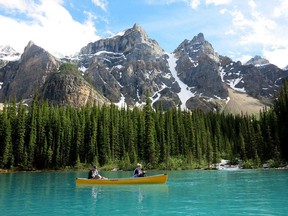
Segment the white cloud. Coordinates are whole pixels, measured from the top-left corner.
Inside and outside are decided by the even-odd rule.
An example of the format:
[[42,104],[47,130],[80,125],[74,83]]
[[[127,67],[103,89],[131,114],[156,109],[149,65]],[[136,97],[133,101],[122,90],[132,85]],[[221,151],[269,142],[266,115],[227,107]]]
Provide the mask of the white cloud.
[[190,5],[191,8],[194,9],[198,8],[200,4],[200,0],[191,0]]
[[[243,16],[240,20],[237,20],[239,17],[234,20],[234,24],[239,27],[243,29],[245,34],[243,35],[241,39],[241,43],[246,44],[261,44],[265,46],[271,46],[275,44],[276,40],[278,40],[275,36],[275,32],[273,32],[277,30],[277,25],[275,21],[262,15],[263,14],[257,13],[256,12],[252,14],[252,18],[248,19]],[[237,21],[241,21],[239,22],[237,24]]]
[[263,50],[263,56],[268,59],[269,59],[270,63],[272,63],[276,65],[281,68],[283,68],[287,66],[288,64],[288,58],[287,60],[288,52],[288,47],[284,48],[282,48],[271,50]]
[[169,4],[181,2],[186,4],[190,6],[193,9],[197,9],[202,4],[200,3],[212,4],[217,6],[220,5],[224,5],[228,4],[232,2],[232,0],[146,0],[144,1],[148,4],[154,5],[156,4],[158,5]]
[[158,5],[169,4],[177,2],[187,2],[187,0],[146,0],[144,1],[148,4],[154,5]]
[[206,0],[206,4],[222,5],[228,4],[231,3],[232,0]]
[[8,0],[0,0],[0,3],[1,7],[7,9],[5,10],[10,10],[12,14],[15,10],[22,12],[25,12],[29,7],[28,8],[29,4],[32,8],[34,4],[34,2],[32,1],[28,1],[30,0],[25,1],[15,0],[14,1]]
[[226,35],[235,35],[237,33],[232,29],[229,30],[223,33]]
[[250,0],[248,3],[249,6],[253,9],[254,9],[258,6],[257,5],[254,0]]
[[[260,54],[267,58],[270,62],[275,64],[280,67],[285,67],[288,63],[288,59],[283,57],[285,53],[287,57],[288,44],[287,35],[288,29],[287,22],[288,24],[287,8],[285,15],[282,11],[283,7],[288,5],[286,0],[281,2],[276,8],[275,6],[274,14],[265,12],[264,8],[274,10],[268,2],[265,7],[256,5],[255,1],[250,0],[248,3],[247,7],[242,6],[242,8],[238,7],[235,7],[229,10],[228,9],[224,9],[219,12],[222,14],[229,14],[232,18],[231,22],[232,26],[225,31],[225,35],[230,35],[239,36],[238,40],[240,45],[246,48],[246,52],[251,47],[260,47],[259,54]],[[278,17],[281,16],[281,19]]]
[[274,9],[274,15],[277,17],[282,17],[280,16],[288,17],[288,1],[286,0],[280,0],[280,4],[276,7]]
[[102,10],[107,11],[107,9],[108,1],[106,0],[92,0],[92,3],[98,7],[100,7]]
[[[69,12],[62,5],[62,0],[42,0],[37,3],[31,0],[21,1],[0,0],[0,6],[8,11],[12,11],[13,16],[8,16],[0,15],[0,29],[6,29],[0,33],[0,43],[4,45],[12,45],[17,51],[22,52],[24,48],[31,39],[34,43],[42,47],[53,54],[60,53],[64,55],[72,54],[78,51],[89,42],[96,40],[100,38],[96,35],[96,29],[93,23],[93,16],[89,16],[84,23],[82,23],[75,21]],[[25,19],[20,20],[16,17],[20,14],[25,14]]]

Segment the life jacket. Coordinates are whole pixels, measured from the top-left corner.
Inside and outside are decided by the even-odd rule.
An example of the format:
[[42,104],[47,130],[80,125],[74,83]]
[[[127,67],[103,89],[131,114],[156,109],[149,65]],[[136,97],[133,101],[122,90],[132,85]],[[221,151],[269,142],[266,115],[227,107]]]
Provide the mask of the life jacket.
[[92,175],[93,171],[91,169],[88,174],[88,179],[92,179],[94,177]]
[[144,173],[140,170],[139,170],[138,166],[134,171],[133,173],[133,177],[144,177]]
[[133,177],[138,177],[139,170],[138,167],[134,170],[133,175]]

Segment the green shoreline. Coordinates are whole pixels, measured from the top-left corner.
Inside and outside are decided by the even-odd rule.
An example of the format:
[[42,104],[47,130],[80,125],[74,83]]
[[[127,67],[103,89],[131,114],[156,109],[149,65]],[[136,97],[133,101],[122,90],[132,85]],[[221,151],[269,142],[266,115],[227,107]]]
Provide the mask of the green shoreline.
[[[10,173],[23,172],[58,172],[77,171],[87,171],[91,168],[72,168],[52,169],[25,169],[27,170],[23,169],[14,168],[12,169],[0,169],[0,174]],[[206,170],[215,171],[228,170],[232,168],[233,169],[233,167],[227,167],[222,169],[212,168],[202,167],[204,168],[185,169],[153,169],[151,170],[158,171],[156,170],[167,171],[183,171],[188,170],[192,171],[199,170],[208,171]],[[244,168],[238,167],[240,168],[235,168],[234,170],[252,170],[250,169],[257,170],[288,170],[288,165],[284,165],[286,166],[272,167],[268,168],[264,167],[252,168]],[[106,171],[117,172],[121,172],[122,170],[115,171],[106,169],[101,169],[100,167],[99,171]],[[123,170],[126,171],[132,171],[130,170]]]

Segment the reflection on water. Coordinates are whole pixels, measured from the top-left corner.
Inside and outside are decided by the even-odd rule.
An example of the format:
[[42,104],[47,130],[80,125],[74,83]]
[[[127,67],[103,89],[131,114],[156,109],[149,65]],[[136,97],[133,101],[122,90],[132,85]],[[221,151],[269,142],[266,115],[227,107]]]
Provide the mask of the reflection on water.
[[144,197],[142,193],[140,189],[138,192],[138,203],[141,204],[144,198]]
[[92,193],[91,193],[93,198],[97,200],[98,192],[97,188],[96,187],[92,187]]
[[122,185],[114,186],[116,185],[110,186],[106,186],[108,185],[102,186],[97,186],[81,185],[77,185],[77,189],[86,189],[91,188],[91,196],[96,199],[101,194],[105,195],[105,193],[108,194],[112,192],[115,193],[120,193],[125,192],[137,194],[137,199],[140,204],[143,201],[145,192],[146,193],[153,194],[153,193],[157,194],[162,193],[168,193],[168,186],[164,184],[162,185]]
[[[112,185],[110,186],[106,185],[102,186],[100,185],[95,186],[81,185],[76,187],[80,193],[84,192],[88,190],[90,191],[89,195],[91,200],[95,206],[101,206],[103,212],[110,211],[112,215],[116,212],[120,214],[123,210],[124,212],[131,211],[131,213],[127,213],[127,215],[131,215],[133,210],[135,211],[133,215],[145,215],[149,209],[147,206],[154,205],[163,205],[159,199],[159,196],[164,196],[168,197],[169,187],[166,184],[162,185]],[[106,204],[109,199],[109,205]]]

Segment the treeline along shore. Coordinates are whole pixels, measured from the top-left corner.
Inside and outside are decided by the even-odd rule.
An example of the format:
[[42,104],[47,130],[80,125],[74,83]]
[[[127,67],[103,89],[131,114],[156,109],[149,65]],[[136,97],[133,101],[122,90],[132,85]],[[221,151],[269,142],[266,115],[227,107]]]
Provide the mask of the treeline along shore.
[[165,112],[161,112],[161,107],[155,110],[151,109],[151,99],[147,96],[145,107],[141,109],[136,107],[132,109],[120,109],[114,105],[99,106],[95,104],[89,104],[81,108],[77,108],[70,106],[58,106],[52,105],[47,102],[34,99],[31,105],[27,107],[21,102],[17,105],[15,100],[11,102],[5,102],[3,109],[0,113],[0,169],[13,169],[17,168],[23,170],[72,168],[81,165],[88,165],[95,164],[106,167],[118,167],[122,169],[130,169],[138,162],[142,162],[146,169],[185,169],[208,168],[214,163],[218,163],[221,158],[228,159],[231,163],[241,161],[244,168],[257,168],[268,161],[272,167],[281,166],[288,158],[288,85],[285,83],[277,99],[271,107],[260,112],[259,116],[247,115],[237,115],[215,112],[205,113],[199,110],[191,112],[178,109],[172,109]]

